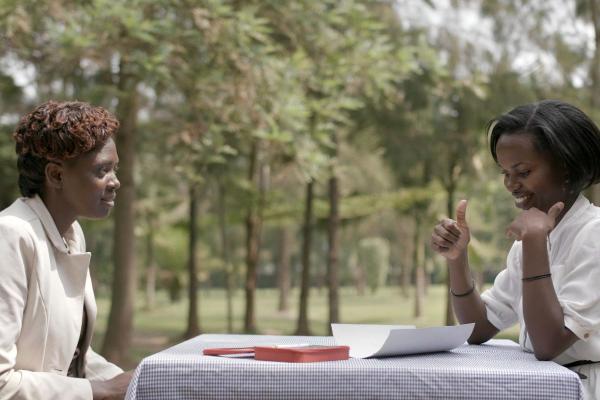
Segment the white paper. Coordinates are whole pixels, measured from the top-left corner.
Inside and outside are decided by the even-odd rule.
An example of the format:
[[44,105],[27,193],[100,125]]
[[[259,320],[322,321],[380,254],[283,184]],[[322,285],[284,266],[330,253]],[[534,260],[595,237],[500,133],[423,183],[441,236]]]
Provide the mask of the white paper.
[[337,345],[346,345],[350,347],[350,356],[354,358],[382,357],[447,351],[464,344],[474,328],[474,323],[455,326],[450,326],[427,328],[415,328],[411,326],[387,325],[337,324],[332,324],[332,332]]

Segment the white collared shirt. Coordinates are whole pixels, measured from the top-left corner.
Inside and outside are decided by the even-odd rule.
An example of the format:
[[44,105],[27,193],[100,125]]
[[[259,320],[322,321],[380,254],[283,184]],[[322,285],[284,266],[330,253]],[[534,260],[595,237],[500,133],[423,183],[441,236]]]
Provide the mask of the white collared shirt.
[[[596,207],[580,194],[576,201],[549,236],[548,249],[551,277],[556,294],[564,314],[564,325],[580,339],[557,357],[554,361],[563,364],[578,360],[600,361],[600,207]],[[524,350],[533,352],[533,348],[527,332],[523,315],[522,294],[522,243],[516,240],[511,248],[507,257],[507,267],[497,275],[493,287],[486,291],[481,296],[487,308],[487,319],[501,331],[519,322],[520,326],[520,345]]]

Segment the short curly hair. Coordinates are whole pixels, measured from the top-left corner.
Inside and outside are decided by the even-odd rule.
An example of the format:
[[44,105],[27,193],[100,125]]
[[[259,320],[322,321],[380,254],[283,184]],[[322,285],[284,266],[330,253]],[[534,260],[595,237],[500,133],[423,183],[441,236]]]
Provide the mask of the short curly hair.
[[557,100],[543,100],[536,103],[521,105],[502,115],[491,120],[488,124],[487,129],[491,155],[497,163],[496,146],[501,136],[507,134],[530,133],[535,137],[535,145],[539,151],[547,151],[562,170],[566,172],[566,184],[570,191],[578,193],[593,184],[600,182],[600,131],[596,124],[582,111],[573,105]]
[[104,144],[115,135],[120,123],[113,115],[102,107],[93,106],[85,102],[73,101],[67,102],[49,101],[40,105],[21,119],[14,132],[13,137],[16,143],[17,167],[19,175],[18,182],[21,194],[26,197],[43,194],[43,189],[45,177],[45,167],[49,161],[62,161],[72,159],[95,149]]

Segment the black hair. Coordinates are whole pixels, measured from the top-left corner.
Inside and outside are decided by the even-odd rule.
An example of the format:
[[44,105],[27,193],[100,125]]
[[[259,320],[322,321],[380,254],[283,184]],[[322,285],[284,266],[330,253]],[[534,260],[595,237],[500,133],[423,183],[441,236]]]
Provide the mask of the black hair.
[[566,185],[572,191],[577,193],[590,186],[600,181],[600,131],[595,123],[582,111],[573,105],[557,100],[544,100],[539,102],[519,106],[506,113],[491,120],[487,126],[490,149],[493,158],[497,162],[496,146],[501,136],[507,134],[529,133],[534,136],[536,149],[542,152],[548,152],[560,168],[565,169],[567,181]]

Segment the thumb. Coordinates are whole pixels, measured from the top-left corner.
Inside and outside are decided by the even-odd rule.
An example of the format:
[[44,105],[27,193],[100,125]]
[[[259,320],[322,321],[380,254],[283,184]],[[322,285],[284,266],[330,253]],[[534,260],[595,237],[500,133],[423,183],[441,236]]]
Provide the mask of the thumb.
[[456,220],[459,227],[468,229],[468,225],[466,219],[467,200],[464,199],[458,202],[456,209]]
[[547,215],[555,222],[557,218],[564,208],[564,203],[562,202],[557,202],[549,209]]

